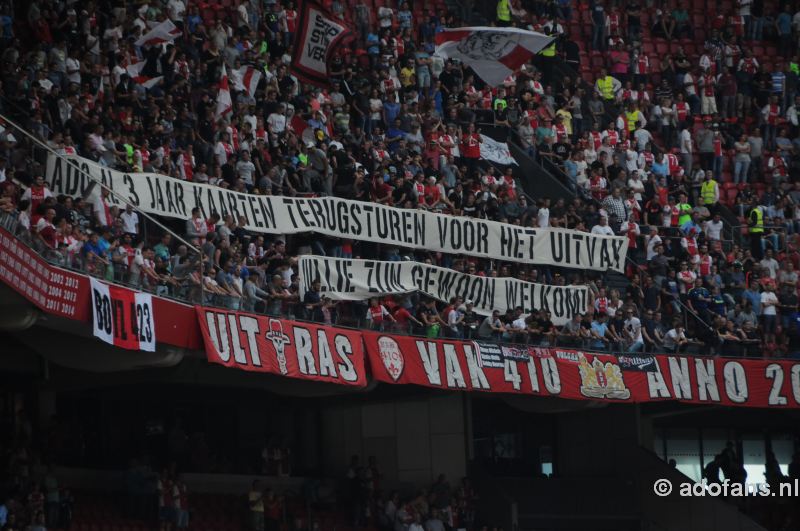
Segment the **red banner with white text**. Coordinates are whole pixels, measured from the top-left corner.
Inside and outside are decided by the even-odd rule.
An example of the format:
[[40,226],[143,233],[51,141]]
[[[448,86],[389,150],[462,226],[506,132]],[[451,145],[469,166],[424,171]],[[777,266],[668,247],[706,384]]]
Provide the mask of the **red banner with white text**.
[[363,332],[372,375],[377,380],[394,384],[413,384],[448,390],[478,391],[523,394],[581,400],[599,400],[620,403],[629,403],[671,400],[699,404],[715,404],[728,406],[800,408],[800,362],[763,360],[635,354],[627,355],[606,355],[565,349],[510,346],[478,341],[440,340]]
[[264,316],[196,306],[196,311],[205,346],[208,362],[249,371],[269,373],[295,378],[356,386],[366,386],[365,358],[361,333],[358,331]]
[[0,279],[43,311],[53,315],[70,319],[85,321],[89,315],[88,299],[89,289],[89,278],[50,265],[46,261],[4,228],[0,228]]

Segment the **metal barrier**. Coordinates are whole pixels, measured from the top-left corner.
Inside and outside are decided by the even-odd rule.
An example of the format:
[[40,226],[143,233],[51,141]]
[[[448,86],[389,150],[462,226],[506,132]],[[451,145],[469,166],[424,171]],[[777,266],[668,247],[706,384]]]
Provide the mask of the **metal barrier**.
[[[443,335],[441,331],[433,336],[429,333],[420,333],[412,328],[404,329],[389,326],[385,331],[400,334],[433,339],[450,339],[479,340],[533,347],[559,347],[570,348],[598,354],[632,354],[623,348],[597,349],[590,346],[592,339],[569,340],[567,344],[559,340],[558,331],[546,335],[543,341],[523,342],[516,341],[521,334],[512,332],[490,337],[479,337],[468,332],[464,338],[454,338]],[[0,225],[11,232],[23,243],[50,263],[55,266],[82,274],[97,277],[109,283],[132,289],[141,289],[141,286],[134,285],[113,276],[105,277],[100,270],[87,268],[85,260],[64,260],[64,255],[58,251],[43,248],[17,221],[16,217],[6,213],[0,213]],[[201,296],[205,293],[200,291],[200,297],[194,297],[186,291],[168,291],[162,292],[154,292],[156,296],[186,304],[221,308],[231,310],[231,306],[218,299]],[[701,354],[700,344],[695,344],[688,352],[680,353],[657,350],[645,353],[636,353],[650,355],[655,354],[684,355]],[[354,330],[365,330],[370,328],[364,325],[365,320],[357,319],[355,326],[347,324],[337,319],[333,324],[342,328]],[[679,301],[683,311],[684,319],[690,314],[708,326],[699,316]],[[301,316],[290,314],[285,317],[302,322],[313,322]],[[364,306],[357,303],[350,303],[357,307]],[[294,307],[303,305],[299,301]]]
[[[787,249],[788,245],[787,240],[795,234],[789,232],[786,225],[765,225],[761,238],[762,242],[762,247],[766,250],[768,244],[776,252],[782,252]],[[749,245],[750,225],[735,225],[731,227],[732,234],[732,238],[742,249]],[[744,229],[747,229],[746,233]]]

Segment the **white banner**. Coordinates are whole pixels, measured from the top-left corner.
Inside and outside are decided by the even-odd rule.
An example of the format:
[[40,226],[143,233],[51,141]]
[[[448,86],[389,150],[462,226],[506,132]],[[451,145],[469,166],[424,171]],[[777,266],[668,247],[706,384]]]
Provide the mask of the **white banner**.
[[94,335],[106,343],[125,349],[154,352],[156,346],[155,321],[151,294],[139,292],[116,286],[110,286],[101,282],[95,278],[91,278],[91,298],[92,302]]
[[517,165],[516,161],[509,150],[507,143],[497,141],[486,135],[481,134],[483,141],[480,146],[480,155],[482,159],[488,160],[503,165]]
[[[199,208],[204,219],[216,211],[223,219],[228,214],[245,219],[245,229],[256,233],[287,234],[314,232],[328,236],[373,242],[413,249],[420,249],[531,264],[542,264],[602,271],[610,269],[624,273],[627,239],[622,236],[608,236],[557,228],[540,229],[467,217],[433,213],[423,210],[405,209],[332,197],[316,198],[299,198],[276,196],[263,196],[237,192],[210,185],[190,182],[152,173],[125,173],[100,166],[90,160],[70,155],[68,164],[64,158],[51,154],[48,159],[46,179],[54,195],[83,196],[94,181],[76,169],[78,167],[144,212],[185,220],[189,218],[194,207]],[[112,195],[111,203],[125,207]]]
[[317,278],[321,283],[321,294],[336,300],[364,300],[375,297],[405,293],[420,292],[445,303],[457,296],[473,302],[475,312],[484,315],[490,315],[494,309],[504,313],[509,309],[522,308],[525,315],[540,309],[550,310],[553,324],[560,325],[570,320],[575,313],[584,313],[587,309],[589,293],[587,286],[553,286],[526,282],[511,278],[485,277],[460,273],[454,270],[412,261],[382,261],[347,259],[305,255],[299,258],[300,292],[301,300]]

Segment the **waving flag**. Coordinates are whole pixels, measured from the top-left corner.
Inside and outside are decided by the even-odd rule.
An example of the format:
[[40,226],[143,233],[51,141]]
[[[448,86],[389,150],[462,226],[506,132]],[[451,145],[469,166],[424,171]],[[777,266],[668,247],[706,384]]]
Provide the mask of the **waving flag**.
[[259,82],[261,78],[261,72],[256,68],[252,66],[244,66],[239,69],[231,71],[231,77],[233,84],[235,90],[243,91],[247,91],[250,96],[254,97]]
[[172,21],[168,19],[160,23],[139,38],[135,43],[136,47],[159,45],[165,43],[170,43],[183,33],[174,25]]
[[336,18],[319,5],[313,1],[303,2],[303,9],[296,27],[298,28],[294,43],[294,51],[292,63],[292,72],[300,81],[326,87],[329,83],[327,63],[330,55],[335,48],[353,36],[353,32],[343,20]]
[[99,81],[97,90],[94,97],[94,104],[102,103],[104,101],[105,97],[104,81],[102,75]]
[[516,165],[518,164],[512,155],[506,142],[499,142],[483,134],[481,134],[483,141],[480,145],[480,154],[481,158],[487,160],[503,165]]
[[145,65],[146,61],[138,61],[138,62],[129,64],[126,68],[128,74],[134,82],[142,86],[146,89],[152,88],[162,80],[163,76],[151,77],[142,74],[142,70]]
[[232,111],[232,102],[229,85],[229,81],[225,65],[223,63],[217,98],[217,105],[215,115],[216,120]]
[[481,27],[464,27],[444,30],[436,35],[436,55],[446,59],[456,59],[470,66],[481,79],[491,86],[499,85],[537,53],[551,43],[553,37],[535,32],[513,28]]

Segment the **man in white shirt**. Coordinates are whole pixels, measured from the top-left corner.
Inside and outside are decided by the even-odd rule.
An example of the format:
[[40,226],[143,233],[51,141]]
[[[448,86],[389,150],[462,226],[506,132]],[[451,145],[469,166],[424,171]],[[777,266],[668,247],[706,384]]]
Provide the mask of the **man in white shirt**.
[[81,63],[76,50],[67,57],[65,63],[66,67],[67,75],[69,82],[80,86],[81,82]]
[[250,159],[250,152],[244,149],[241,154],[241,158],[236,165],[236,169],[238,176],[249,188],[254,185],[253,176],[256,169],[254,164]]
[[270,114],[267,120],[267,125],[270,132],[280,135],[284,133],[287,125],[286,110],[285,103],[279,104],[277,112]]
[[550,213],[549,208],[550,200],[546,198],[539,201],[537,216],[537,221],[539,228],[546,228],[550,226],[549,219]]
[[786,118],[792,125],[796,127],[800,125],[800,119],[797,117],[800,113],[800,96],[795,96],[794,104],[789,107],[786,112]]
[[599,224],[592,227],[591,232],[593,234],[614,236],[614,232],[612,228],[608,224],[608,220],[607,216],[601,216],[599,220]]
[[675,320],[673,324],[673,328],[668,331],[664,336],[663,342],[663,346],[666,351],[672,353],[682,351],[688,343],[688,340],[685,335],[683,326],[680,320]]
[[774,280],[777,279],[777,273],[780,266],[778,262],[774,259],[772,249],[767,249],[764,258],[758,264],[769,273],[769,278]]
[[215,145],[214,152],[215,157],[219,165],[222,166],[226,164],[230,156],[234,154],[234,150],[230,135],[226,132],[223,131],[221,138]]
[[775,333],[777,317],[777,308],[779,301],[774,292],[774,288],[772,282],[764,282],[764,290],[761,294],[761,313],[763,317],[763,330],[765,343],[775,343]]
[[653,137],[651,133],[640,124],[638,126],[634,133],[634,137],[638,151],[644,151],[647,147],[647,145],[653,141]]
[[130,263],[129,272],[129,277],[128,281],[131,286],[135,288],[141,285],[143,278],[143,270],[145,266],[145,259],[141,249],[137,248],[133,259]]
[[628,345],[627,352],[639,352],[643,350],[644,344],[642,334],[642,328],[640,319],[634,315],[631,309],[625,311],[624,331]]
[[139,220],[138,213],[134,211],[132,206],[128,203],[125,210],[120,214],[120,218],[122,221],[124,234],[129,234],[134,242],[137,241],[139,230],[138,226],[139,224]]
[[454,305],[448,314],[447,318],[449,331],[448,336],[454,338],[463,338],[461,327],[464,317],[464,313],[460,309],[460,308]]
[[688,124],[683,124],[683,127],[679,135],[679,141],[680,151],[682,159],[684,172],[685,175],[691,175],[693,159],[692,155],[693,151],[692,139]]
[[706,236],[709,240],[719,241],[721,238],[722,230],[724,226],[724,223],[721,219],[720,214],[715,214],[713,218],[707,221],[703,224],[703,228]]
[[658,227],[654,226],[650,226],[650,234],[646,238],[647,241],[646,256],[648,262],[658,254],[656,249],[658,245],[662,245],[662,239],[658,232]]

